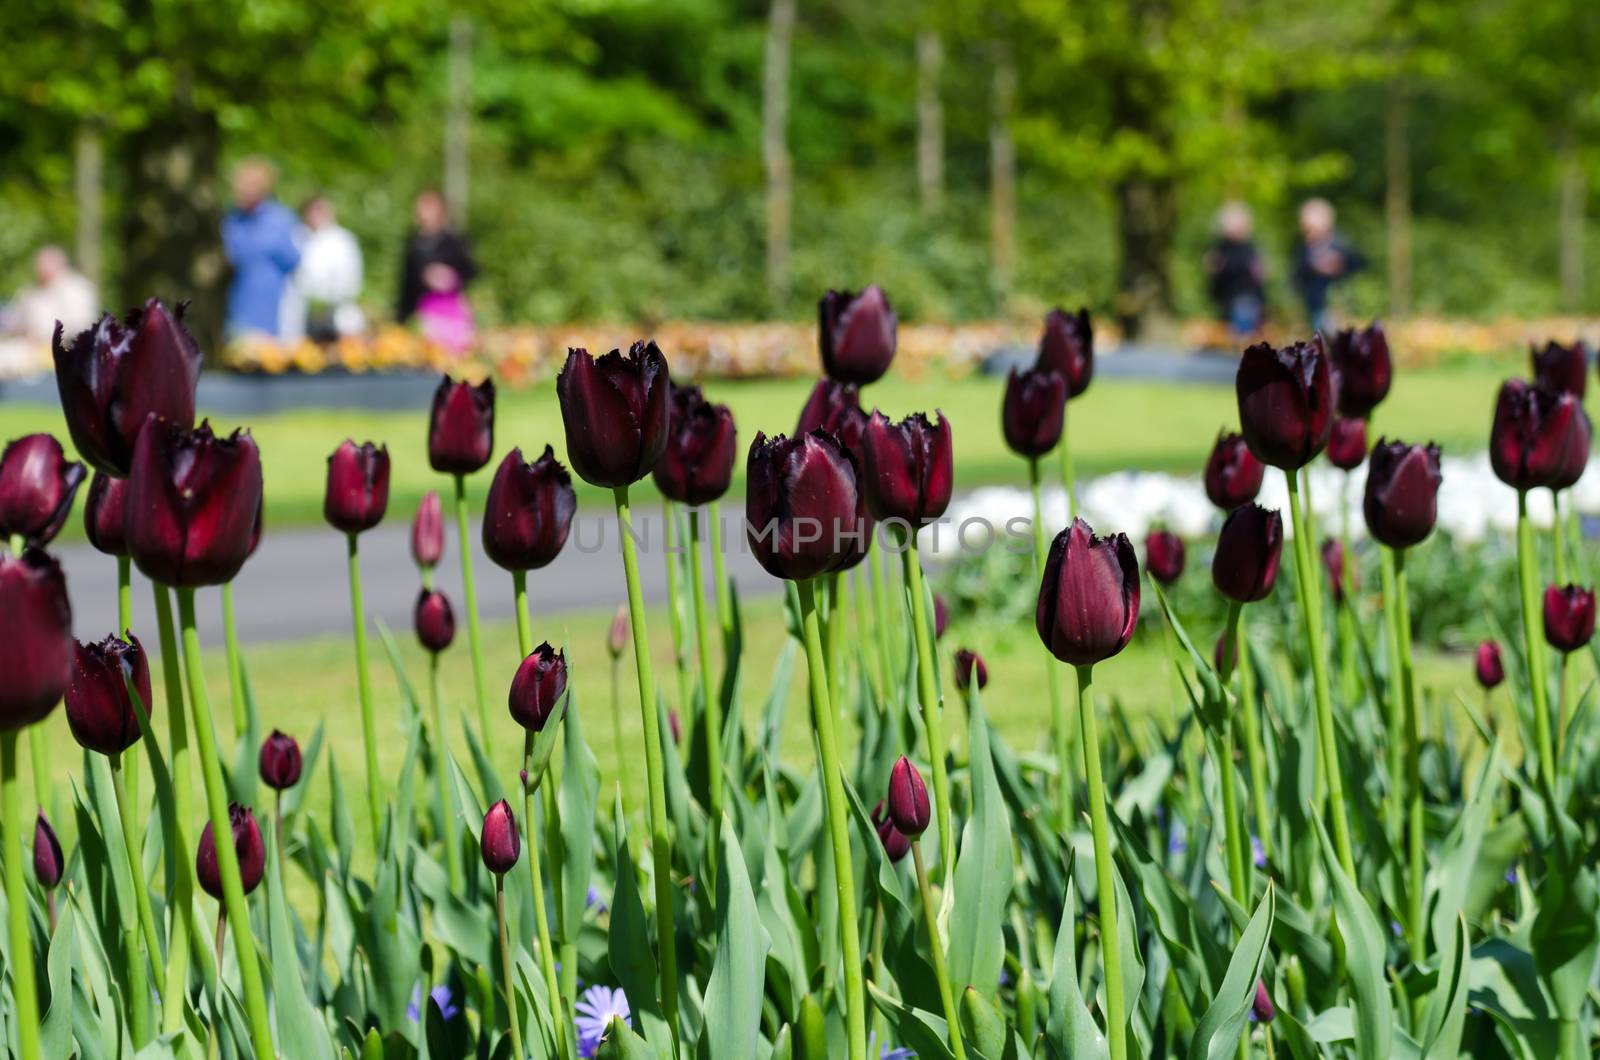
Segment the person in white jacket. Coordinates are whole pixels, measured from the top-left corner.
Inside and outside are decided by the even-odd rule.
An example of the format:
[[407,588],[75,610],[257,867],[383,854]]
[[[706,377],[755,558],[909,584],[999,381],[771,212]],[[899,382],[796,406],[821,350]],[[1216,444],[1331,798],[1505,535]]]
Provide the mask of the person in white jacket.
[[355,235],[337,223],[333,205],[325,196],[314,196],[303,205],[301,212],[303,226],[299,234],[301,256],[299,265],[287,289],[280,318],[284,340],[292,343],[307,338],[323,343],[366,331],[366,317],[358,303],[363,281],[363,258]]

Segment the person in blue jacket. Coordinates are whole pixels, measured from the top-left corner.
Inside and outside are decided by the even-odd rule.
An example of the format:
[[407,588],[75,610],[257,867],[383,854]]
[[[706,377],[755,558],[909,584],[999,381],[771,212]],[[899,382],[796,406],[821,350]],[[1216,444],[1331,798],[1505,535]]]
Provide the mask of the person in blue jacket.
[[228,293],[226,329],[230,338],[253,336],[280,337],[280,307],[288,279],[301,258],[295,239],[299,224],[296,213],[272,197],[277,172],[269,161],[261,158],[247,158],[236,167],[231,178],[235,206],[223,219],[222,232],[224,251],[233,273]]

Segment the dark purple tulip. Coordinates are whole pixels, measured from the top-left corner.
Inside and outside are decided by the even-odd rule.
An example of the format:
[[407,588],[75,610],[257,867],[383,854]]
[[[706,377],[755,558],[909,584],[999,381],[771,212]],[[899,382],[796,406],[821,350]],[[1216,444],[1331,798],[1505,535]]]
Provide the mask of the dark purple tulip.
[[1056,307],[1046,316],[1044,330],[1039,343],[1035,368],[1056,372],[1066,381],[1068,400],[1082,394],[1089,386],[1093,373],[1093,332],[1088,310],[1082,307],[1076,314],[1069,314]]
[[819,344],[824,371],[830,378],[848,383],[865,384],[874,382],[885,374],[895,354],[897,318],[884,293],[876,284],[871,284],[857,295],[850,292],[829,290],[819,302]]
[[1358,468],[1367,456],[1366,420],[1340,417],[1335,419],[1328,441],[1327,452],[1329,460],[1334,466],[1346,471]]
[[1165,530],[1156,530],[1148,534],[1145,540],[1145,562],[1147,570],[1156,580],[1164,585],[1170,585],[1180,577],[1185,567],[1186,551],[1183,540],[1176,534]]
[[386,514],[389,490],[390,461],[386,446],[376,446],[369,441],[358,446],[346,438],[329,457],[324,504],[324,517],[331,526],[347,534],[357,534],[376,526]]
[[154,421],[139,437],[126,496],[125,533],[131,555],[141,571],[153,580],[172,586],[193,587],[226,583],[238,573],[257,540],[262,491],[262,474],[259,450],[249,434],[239,429],[226,439],[214,436],[207,422],[192,430]]
[[524,571],[542,568],[554,560],[566,544],[577,500],[567,470],[555,459],[552,448],[547,445],[542,455],[532,463],[524,463],[520,447],[506,454],[494,475],[486,500],[482,528],[483,547],[491,560],[506,570]]
[[32,852],[35,877],[44,890],[52,890],[59,884],[64,872],[65,862],[61,846],[57,837],[42,811],[37,814]]
[[521,840],[515,816],[509,804],[505,799],[501,799],[490,807],[484,818],[481,833],[481,852],[485,867],[497,876],[502,876],[514,867],[520,856]]
[[18,730],[44,718],[61,700],[69,684],[74,647],[70,607],[63,573],[55,560],[40,549],[27,549],[22,556],[0,555],[0,676],[0,733]]
[[1219,535],[1212,567],[1213,584],[1225,596],[1241,604],[1261,600],[1271,592],[1278,572],[1283,541],[1282,520],[1279,512],[1266,510],[1258,505],[1250,504],[1234,509],[1225,520]]
[[941,640],[949,624],[949,607],[941,594],[933,593],[935,628],[935,640]]
[[967,691],[975,679],[980,690],[986,687],[988,682],[988,673],[986,665],[979,654],[969,649],[963,648],[956,652],[954,662],[954,679],[957,686],[961,691]]
[[886,810],[884,802],[880,800],[874,807],[870,816],[886,855],[892,864],[900,862],[909,852],[911,847],[911,840],[896,829]]
[[557,391],[565,428],[568,457],[574,471],[592,485],[613,488],[629,485],[647,476],[661,457],[670,425],[669,380],[667,361],[654,342],[634,342],[626,356],[616,349],[596,360],[584,349],[569,349],[567,360],[557,380]]
[[1544,632],[1547,643],[1566,654],[1579,650],[1588,644],[1593,635],[1596,617],[1596,597],[1592,590],[1575,585],[1561,587],[1552,585],[1546,588],[1543,603]]
[[[1334,603],[1342,603],[1346,595],[1345,573],[1345,550],[1341,541],[1335,538],[1329,538],[1323,541],[1320,551],[1321,560],[1326,571]],[[1355,570],[1349,572],[1352,584],[1355,580]]]
[[68,431],[80,455],[98,470],[119,478],[130,473],[137,437],[149,416],[154,416],[182,428],[193,427],[196,412],[195,395],[203,354],[182,323],[183,303],[171,314],[158,299],[150,299],[142,309],[131,310],[122,323],[108,314],[65,345],[61,326],[57,327],[53,343],[57,382]]
[[1590,354],[1587,346],[1581,339],[1565,346],[1552,340],[1547,342],[1543,350],[1535,346],[1530,348],[1532,372],[1538,386],[1555,391],[1570,393],[1581,401],[1585,395]]
[[1385,334],[1380,324],[1375,321],[1365,330],[1344,329],[1324,338],[1338,389],[1338,408],[1341,416],[1353,419],[1366,419],[1388,394],[1392,380],[1392,361]]
[[1224,432],[1219,434],[1205,467],[1204,482],[1208,498],[1224,513],[1256,500],[1264,478],[1265,465],[1251,452],[1242,435],[1235,433]]
[[747,465],[747,535],[753,552],[769,574],[792,580],[806,580],[850,564],[869,533],[860,516],[861,503],[854,460],[832,436],[821,431],[794,438],[779,436],[769,439],[759,431],[750,448]]
[[842,432],[847,419],[855,419],[857,414],[864,424],[865,415],[860,407],[858,386],[826,378],[818,379],[801,412],[794,434],[798,436],[820,429],[838,434]]
[[547,643],[542,643],[521,662],[510,686],[509,707],[511,715],[518,724],[530,731],[541,731],[548,722],[567,687],[568,675],[564,652],[558,652]]
[[75,494],[85,475],[84,464],[66,461],[61,445],[50,435],[38,432],[9,442],[0,458],[0,537],[22,536],[30,545],[42,547],[58,534],[70,511]]
[[1574,395],[1541,388],[1518,379],[1510,379],[1503,384],[1497,399],[1490,439],[1490,458],[1495,475],[1518,491],[1553,484],[1566,466],[1569,446],[1574,443],[1581,407]]
[[106,555],[125,556],[128,552],[125,535],[125,514],[126,480],[109,476],[97,470],[91,480],[85,503],[84,520],[86,534],[92,546]]
[[1436,445],[1415,445],[1381,440],[1372,450],[1366,481],[1363,510],[1369,531],[1375,539],[1392,548],[1406,548],[1420,543],[1433,530],[1437,515],[1437,494],[1442,477],[1439,450]]
[[728,491],[736,454],[736,430],[731,410],[725,405],[708,403],[697,386],[674,386],[670,390],[672,407],[667,442],[653,472],[654,481],[661,493],[670,499],[693,506],[703,505],[721,498]]
[[433,398],[428,431],[428,454],[431,467],[441,473],[461,475],[474,473],[486,465],[492,456],[494,432],[495,388],[491,378],[475,386],[467,381],[457,381],[447,375],[442,378]]
[[1334,388],[1328,359],[1317,338],[1277,349],[1265,342],[1248,347],[1242,356],[1236,378],[1236,390],[1242,433],[1252,452],[1266,464],[1286,470],[1296,470],[1308,464],[1327,444],[1333,421]]
[[1009,447],[1019,455],[1032,459],[1042,456],[1055,447],[1062,434],[1067,396],[1066,381],[1058,373],[1040,369],[1012,370],[1008,377],[1002,405],[1002,424],[1004,437]]
[[953,453],[949,421],[936,409],[937,421],[930,421],[924,413],[914,414],[896,424],[876,410],[868,421],[862,445],[863,471],[862,485],[869,510],[876,520],[899,520],[916,529],[942,517],[953,492]]
[[1257,1023],[1268,1024],[1274,1021],[1276,1014],[1276,1010],[1263,981],[1258,979],[1255,995],[1252,1005],[1252,1015]]
[[1044,570],[1036,612],[1036,629],[1047,648],[1061,661],[1076,666],[1094,665],[1119,653],[1129,642],[1137,619],[1140,597],[1138,566],[1133,548],[1125,534],[1099,539],[1081,517],[1054,538]]
[[444,593],[436,589],[422,589],[414,606],[414,626],[419,641],[425,649],[434,654],[444,651],[452,643],[455,631],[455,622],[451,605]]
[[[261,833],[251,810],[232,802],[228,808],[233,842],[239,866],[243,892],[247,896],[260,884],[265,868],[265,849]],[[196,876],[203,890],[220,902],[223,898],[223,888],[215,837],[212,824],[208,821],[201,835],[196,856]]]
[[1478,644],[1475,653],[1475,675],[1477,680],[1485,690],[1492,690],[1505,680],[1505,672],[1499,645],[1493,640],[1484,640]]
[[292,737],[275,729],[263,742],[259,752],[258,767],[261,780],[270,787],[278,791],[283,791],[293,787],[300,778],[303,766],[302,752],[296,740]]
[[441,499],[436,491],[429,491],[422,499],[413,521],[411,535],[411,547],[414,560],[418,567],[424,570],[432,569],[441,559],[445,542],[444,525]]
[[1580,405],[1573,423],[1571,436],[1560,468],[1550,483],[1550,490],[1557,492],[1570,488],[1580,480],[1586,469],[1592,442],[1592,425],[1587,413]]
[[887,804],[889,818],[896,830],[908,838],[915,840],[927,829],[931,819],[930,801],[923,778],[909,759],[902,754],[893,765],[889,782]]
[[151,680],[147,658],[137,637],[129,633],[127,641],[114,635],[97,642],[76,642],[71,676],[65,699],[66,713],[73,736],[84,748],[109,756],[121,753],[139,740],[141,732],[129,689],[131,685],[148,717],[152,707]]

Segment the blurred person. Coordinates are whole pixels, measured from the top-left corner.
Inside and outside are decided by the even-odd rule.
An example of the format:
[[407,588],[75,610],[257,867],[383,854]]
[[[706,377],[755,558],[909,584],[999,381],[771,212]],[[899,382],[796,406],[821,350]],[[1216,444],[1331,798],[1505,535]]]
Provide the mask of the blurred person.
[[48,346],[59,321],[68,338],[93,324],[98,314],[97,293],[94,284],[74,269],[65,250],[57,245],[45,245],[36,252],[33,259],[34,283],[19,291],[14,301],[7,307],[3,330],[5,334],[35,345]]
[[1334,323],[1329,310],[1329,297],[1333,285],[1366,267],[1366,258],[1338,235],[1335,229],[1336,213],[1331,203],[1321,198],[1312,198],[1303,203],[1299,212],[1300,241],[1295,252],[1293,276],[1294,284],[1303,301],[1307,318],[1314,332],[1326,332]]
[[226,328],[231,339],[255,335],[281,338],[280,312],[290,275],[300,262],[300,251],[295,242],[298,220],[293,211],[272,197],[277,173],[269,161],[254,156],[239,163],[232,173],[232,189],[235,205],[223,219],[222,232],[225,255],[234,272],[228,291]]
[[1247,205],[1230,200],[1218,212],[1216,223],[1217,234],[1205,253],[1202,264],[1209,279],[1209,292],[1219,319],[1228,323],[1236,337],[1251,336],[1261,328],[1266,306],[1264,285],[1265,271],[1263,259],[1253,240],[1253,217]]
[[418,194],[413,207],[414,227],[405,246],[397,318],[403,323],[415,318],[424,337],[453,352],[465,352],[473,340],[474,324],[465,289],[478,272],[466,238],[451,227],[445,200],[439,191],[429,188]]
[[307,200],[300,211],[303,224],[296,236],[301,260],[286,288],[280,315],[284,342],[297,342],[307,337],[317,342],[329,342],[365,331],[365,315],[357,302],[363,283],[363,256],[354,234],[337,223],[334,207],[328,198],[319,194]]

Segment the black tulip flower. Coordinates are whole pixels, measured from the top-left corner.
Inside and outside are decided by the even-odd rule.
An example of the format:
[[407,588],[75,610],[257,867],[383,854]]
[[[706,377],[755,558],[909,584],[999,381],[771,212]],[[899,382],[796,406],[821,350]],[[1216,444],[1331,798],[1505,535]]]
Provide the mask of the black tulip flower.
[[351,439],[345,439],[329,457],[324,504],[324,518],[333,527],[347,534],[357,534],[376,526],[385,516],[388,501],[390,472],[390,460],[386,446],[376,446],[369,441],[357,446]]
[[495,390],[493,379],[486,379],[476,386],[466,381],[457,381],[446,375],[435,392],[429,421],[428,450],[430,465],[437,472],[458,475],[472,474],[485,466],[492,456],[494,432]]
[[1593,636],[1596,618],[1596,598],[1593,590],[1575,585],[1552,586],[1546,588],[1543,601],[1544,634],[1548,643],[1563,653],[1570,653],[1585,647]]
[[206,422],[192,430],[153,421],[138,439],[126,497],[125,533],[130,553],[140,570],[153,580],[170,586],[192,587],[227,583],[237,574],[258,540],[262,492],[262,474],[259,450],[248,432],[237,430],[228,438],[216,437]]
[[873,808],[870,817],[886,855],[892,864],[897,863],[903,859],[910,850],[911,840],[897,830],[888,815],[884,802],[880,800]]
[[481,833],[481,852],[484,865],[489,871],[497,876],[502,876],[513,868],[520,857],[521,839],[515,815],[506,799],[501,799],[490,807],[484,818]]
[[746,527],[748,539],[756,558],[771,575],[791,580],[805,580],[846,567],[858,559],[857,552],[866,544],[869,531],[861,517],[862,504],[854,460],[833,436],[820,431],[794,438],[779,436],[769,439],[759,431],[748,453]]
[[935,626],[935,640],[941,640],[948,626],[950,614],[948,606],[942,594],[934,593],[933,595]]
[[1281,513],[1250,504],[1234,509],[1225,520],[1219,535],[1212,566],[1213,584],[1226,597],[1241,604],[1264,599],[1272,590],[1279,568],[1283,538]]
[[66,344],[59,324],[53,342],[57,384],[69,433],[80,455],[98,470],[118,478],[130,473],[136,440],[148,417],[153,416],[183,428],[193,427],[196,410],[196,389],[202,361],[201,350],[182,323],[184,303],[171,314],[159,300],[151,299],[120,322],[108,314]]
[[1352,419],[1365,419],[1387,397],[1392,381],[1392,361],[1386,337],[1380,323],[1374,322],[1366,329],[1344,329],[1325,339],[1338,391],[1338,405],[1340,416]]
[[1363,510],[1369,531],[1375,539],[1392,548],[1407,548],[1419,543],[1433,530],[1437,516],[1437,494],[1442,479],[1439,448],[1435,445],[1415,445],[1381,440],[1372,450],[1366,481]]
[[1503,384],[1497,399],[1489,446],[1491,465],[1498,478],[1519,491],[1549,485],[1558,479],[1569,458],[1568,450],[1579,430],[1581,406],[1573,395],[1536,386],[1519,379],[1510,379]]
[[890,776],[887,799],[888,817],[897,831],[914,841],[928,828],[931,818],[931,807],[927,790],[920,771],[902,754],[893,765]]
[[147,658],[138,639],[130,633],[127,641],[113,634],[100,642],[76,643],[71,677],[65,699],[65,708],[70,728],[77,741],[85,748],[109,756],[121,753],[138,741],[141,735],[134,703],[129,691],[130,685],[148,717],[152,708],[151,679]]
[[818,379],[802,410],[794,433],[797,437],[819,429],[838,434],[847,429],[844,425],[847,419],[865,418],[860,406],[859,391],[856,385],[827,378]]
[[896,424],[876,410],[868,421],[861,448],[863,467],[862,485],[868,509],[876,520],[899,520],[916,529],[942,517],[953,493],[953,451],[949,421],[936,409],[936,422],[919,412]]
[[303,767],[303,759],[301,750],[295,738],[275,729],[263,742],[259,752],[258,767],[261,780],[274,790],[283,791],[291,788],[299,781]]
[[829,290],[819,302],[819,344],[824,371],[832,379],[857,385],[872,383],[885,374],[896,352],[897,318],[884,293],[875,283],[858,293]]
[[983,659],[978,653],[969,649],[963,648],[956,652],[954,660],[954,680],[959,690],[968,691],[974,681],[980,690],[986,687],[988,682],[988,671]]
[[[228,808],[233,844],[238,861],[243,893],[248,896],[260,884],[265,868],[265,850],[262,836],[252,811],[236,803],[231,803]],[[203,890],[220,902],[223,898],[223,888],[217,848],[212,824],[208,821],[200,838],[196,858],[196,876]]]
[[45,890],[53,890],[61,882],[66,862],[58,839],[41,809],[37,816],[32,848],[34,872],[39,885]]
[[482,528],[483,547],[490,559],[505,570],[524,571],[545,567],[559,555],[567,540],[577,501],[568,472],[555,458],[551,447],[547,445],[542,455],[530,464],[523,461],[521,448],[515,448],[505,456],[493,477],[486,500]]
[[1552,340],[1547,343],[1542,351],[1536,346],[1530,348],[1532,372],[1538,386],[1555,391],[1570,393],[1581,401],[1585,395],[1590,351],[1582,339],[1565,346]]
[[666,445],[653,471],[654,482],[665,497],[688,505],[699,506],[719,499],[728,491],[736,455],[736,430],[731,410],[725,405],[711,403],[705,400],[700,388],[692,386],[671,386],[672,409]]
[[[1345,550],[1341,541],[1335,538],[1329,538],[1323,541],[1320,551],[1320,557],[1326,571],[1334,603],[1342,603],[1346,594]],[[1351,583],[1355,582],[1355,570],[1349,571]]]
[[1328,460],[1336,467],[1346,471],[1356,469],[1367,457],[1366,421],[1353,418],[1336,418],[1330,434],[1327,449]]
[[1251,1014],[1255,1021],[1262,1024],[1269,1024],[1275,1020],[1276,1010],[1263,981],[1259,978],[1252,1006]]
[[557,392],[564,423],[568,458],[578,476],[593,485],[610,488],[628,486],[649,474],[662,455],[670,425],[669,376],[666,360],[654,342],[634,342],[626,356],[616,349],[596,359],[582,349],[569,349],[567,360],[557,380]]
[[0,458],[0,538],[23,537],[30,545],[41,547],[55,538],[68,517],[75,494],[85,475],[84,465],[66,460],[61,445],[50,434],[36,433],[9,442]]
[[1327,444],[1333,421],[1335,390],[1328,361],[1319,337],[1278,349],[1265,342],[1247,348],[1242,357],[1236,378],[1236,391],[1242,433],[1252,452],[1266,464],[1285,470],[1296,470],[1308,464]]
[[1580,405],[1572,426],[1572,433],[1561,466],[1548,486],[1552,491],[1558,492],[1571,488],[1580,480],[1586,470],[1592,442],[1592,424],[1586,412]]
[[1061,661],[1076,666],[1094,665],[1119,653],[1130,641],[1138,615],[1140,596],[1138,565],[1132,546],[1125,534],[1099,539],[1081,517],[1054,538],[1044,570],[1036,612],[1036,629],[1045,646]]
[[425,589],[420,592],[414,608],[414,628],[419,641],[425,649],[434,654],[444,651],[452,643],[455,632],[455,622],[451,605],[444,593],[436,589]]
[[1057,445],[1063,430],[1067,388],[1064,378],[1056,372],[1038,369],[1017,370],[1013,369],[1008,376],[1002,407],[1002,424],[1004,437],[1009,447],[1019,455],[1032,459],[1043,456]]
[[1491,690],[1503,682],[1506,676],[1499,646],[1493,639],[1480,642],[1475,651],[1474,670],[1476,679],[1485,690]]
[[1146,568],[1155,579],[1164,585],[1170,585],[1180,577],[1185,567],[1186,549],[1183,540],[1175,533],[1165,530],[1156,530],[1148,534],[1145,540],[1145,558]]
[[63,573],[55,560],[39,549],[27,549],[20,557],[0,554],[0,676],[0,732],[12,732],[45,718],[61,700],[70,680],[74,647],[70,606]]
[[431,570],[441,559],[445,543],[442,505],[438,492],[429,490],[423,497],[413,521],[411,533],[411,548],[414,561],[420,569]]
[[1235,433],[1224,432],[1219,434],[1207,462],[1204,474],[1204,483],[1207,494],[1212,503],[1224,512],[1229,512],[1242,505],[1255,501],[1264,479],[1265,465],[1251,452],[1242,435]]
[[84,517],[85,532],[92,546],[104,554],[124,557],[128,552],[125,535],[125,514],[126,480],[109,476],[97,470],[92,478],[86,498]]
[[525,729],[536,732],[542,730],[553,714],[567,688],[568,674],[564,652],[558,652],[546,642],[541,644],[522,661],[512,681],[509,694],[509,707],[512,718]]
[[1075,314],[1069,314],[1057,307],[1047,314],[1034,368],[1057,372],[1065,381],[1069,400],[1084,393],[1092,380],[1094,364],[1093,353],[1093,330],[1087,308],[1082,308]]

